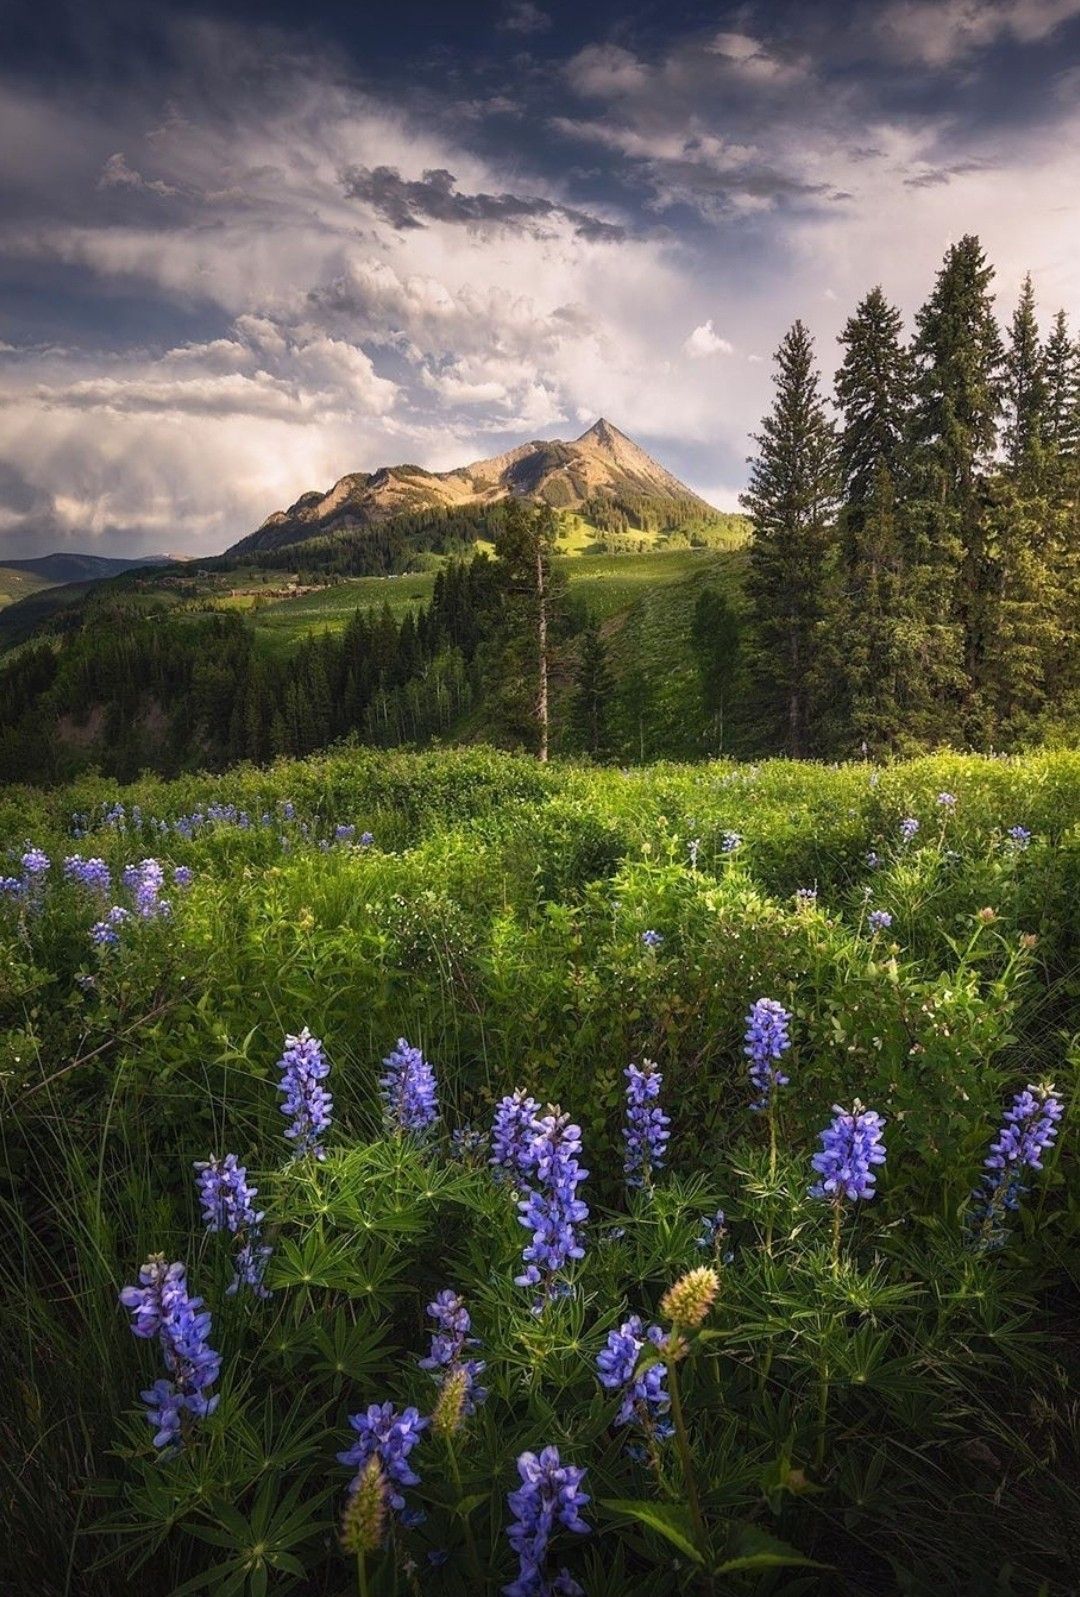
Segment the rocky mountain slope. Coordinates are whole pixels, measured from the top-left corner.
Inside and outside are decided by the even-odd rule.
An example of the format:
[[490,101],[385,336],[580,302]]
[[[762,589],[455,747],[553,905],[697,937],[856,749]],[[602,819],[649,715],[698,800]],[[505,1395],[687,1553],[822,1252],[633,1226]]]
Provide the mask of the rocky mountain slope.
[[559,509],[574,509],[592,497],[693,501],[708,515],[712,508],[603,417],[575,441],[533,440],[495,457],[447,472],[435,473],[407,464],[344,476],[327,493],[307,492],[285,511],[275,512],[256,530],[226,551],[230,555],[283,547],[315,537],[382,523],[396,516],[427,510],[490,504],[511,496],[543,501]]

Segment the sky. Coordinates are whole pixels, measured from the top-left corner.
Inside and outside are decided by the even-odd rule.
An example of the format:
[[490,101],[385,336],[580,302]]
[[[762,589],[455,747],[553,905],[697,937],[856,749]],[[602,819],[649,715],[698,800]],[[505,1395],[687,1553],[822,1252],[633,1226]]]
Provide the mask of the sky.
[[769,403],[772,351],[797,316],[811,328],[825,374],[836,369],[838,333],[860,297],[878,282],[911,321],[951,241],[976,231],[993,261],[1003,322],[1030,268],[1044,324],[1060,305],[1080,324],[1080,0],[800,0],[745,4],[420,0],[234,0],[167,6],[131,0],[0,0],[0,558],[74,549],[117,555],[215,553],[312,488],[326,489],[343,474],[406,461],[445,470],[534,437],[575,437],[603,414],[719,508],[735,508],[755,427]]

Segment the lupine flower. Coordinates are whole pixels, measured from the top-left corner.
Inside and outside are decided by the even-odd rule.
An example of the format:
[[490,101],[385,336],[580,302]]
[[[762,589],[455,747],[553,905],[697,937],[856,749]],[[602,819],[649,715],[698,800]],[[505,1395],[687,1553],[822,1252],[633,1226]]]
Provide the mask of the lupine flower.
[[402,1488],[418,1485],[421,1479],[408,1463],[408,1458],[429,1423],[415,1407],[407,1407],[399,1414],[390,1401],[380,1405],[372,1404],[364,1412],[349,1417],[349,1423],[358,1436],[355,1443],[337,1455],[339,1462],[356,1468],[357,1472],[349,1491],[359,1490],[365,1467],[371,1458],[377,1458],[385,1475],[389,1505],[406,1524],[418,1522],[415,1513],[408,1512]]
[[[701,1228],[695,1240],[695,1245],[704,1250],[710,1250],[719,1255],[721,1248],[728,1237],[728,1227],[725,1212],[721,1207],[712,1215],[703,1218]],[[723,1253],[722,1262],[729,1264],[734,1256],[729,1248]]]
[[0,894],[12,898],[20,898],[26,895],[26,882],[24,878],[8,875],[0,877]]
[[868,869],[873,870],[877,870],[880,866],[881,862],[880,857],[875,850],[870,850],[865,857],[865,862]]
[[525,1175],[530,1165],[530,1150],[536,1134],[536,1120],[539,1104],[522,1089],[518,1089],[511,1095],[504,1096],[496,1108],[492,1131],[492,1153],[490,1162],[493,1166],[519,1177]]
[[819,1133],[822,1150],[813,1156],[812,1165],[820,1177],[810,1189],[810,1196],[835,1202],[864,1200],[873,1198],[876,1180],[874,1167],[885,1163],[886,1152],[881,1142],[885,1123],[877,1112],[865,1109],[857,1099],[850,1113],[837,1104],[833,1106],[834,1118],[830,1126]]
[[954,809],[957,803],[955,795],[946,791],[938,793],[936,800],[937,805],[942,808],[948,810]]
[[890,928],[892,924],[892,916],[886,909],[876,909],[869,912],[868,925],[871,932],[875,934]]
[[653,1325],[646,1330],[640,1317],[633,1314],[620,1328],[609,1333],[606,1347],[597,1355],[596,1364],[600,1382],[606,1389],[621,1392],[622,1402],[614,1422],[618,1427],[640,1422],[659,1437],[672,1434],[672,1427],[661,1418],[670,1410],[670,1398],[665,1386],[666,1369],[663,1363],[653,1363],[640,1374],[636,1374],[637,1364],[647,1343],[660,1348],[665,1338],[661,1326]]
[[73,882],[104,897],[108,895],[111,887],[111,873],[108,865],[103,859],[96,857],[86,859],[79,855],[73,855],[65,858],[63,865],[63,874],[66,880]]
[[775,1000],[760,997],[747,1014],[744,1053],[750,1062],[749,1071],[751,1081],[758,1095],[750,1107],[758,1113],[770,1108],[776,1090],[789,1084],[790,1078],[779,1067],[778,1062],[790,1048],[790,1013]]
[[641,942],[646,948],[653,949],[662,946],[664,939],[663,935],[659,932],[653,929],[648,929],[641,934]]
[[334,836],[334,841],[339,842],[351,841],[355,836],[356,830],[355,825],[349,824],[339,824],[335,827]]
[[569,1262],[585,1255],[575,1227],[588,1218],[588,1207],[576,1194],[576,1189],[587,1176],[575,1157],[581,1151],[580,1128],[555,1106],[536,1121],[536,1134],[531,1146],[528,1179],[535,1185],[519,1203],[519,1223],[532,1232],[532,1238],[523,1251],[524,1271],[514,1282],[523,1286],[543,1286],[535,1307],[538,1311],[559,1290],[556,1278]]
[[45,875],[50,869],[50,859],[43,851],[35,846],[30,848],[22,855],[20,863],[27,876],[32,879]]
[[220,1371],[220,1357],[207,1343],[212,1321],[209,1312],[202,1309],[202,1299],[188,1295],[185,1266],[179,1262],[166,1265],[164,1255],[152,1255],[139,1271],[139,1285],[122,1289],[119,1302],[133,1315],[131,1330],[138,1338],[159,1340],[169,1380],[161,1379],[141,1394],[148,1407],[147,1418],[155,1426],[154,1446],[163,1447],[181,1439],[182,1416],[185,1412],[203,1419],[215,1410],[219,1398],[208,1394]]
[[436,1079],[433,1070],[418,1047],[411,1046],[405,1038],[399,1038],[395,1050],[384,1059],[385,1074],[379,1079],[386,1120],[399,1131],[419,1133],[428,1130],[438,1118]]
[[739,848],[743,842],[743,838],[741,834],[735,831],[727,831],[722,834],[721,845],[722,852],[727,853],[733,852]]
[[476,1385],[476,1379],[486,1367],[482,1360],[463,1358],[465,1350],[479,1346],[477,1339],[470,1336],[471,1318],[461,1296],[450,1289],[443,1289],[427,1307],[427,1313],[436,1323],[428,1356],[419,1360],[419,1367],[436,1374],[461,1371],[465,1378],[462,1396],[462,1413],[470,1416],[487,1395],[486,1390]]
[[558,1448],[549,1445],[538,1455],[525,1451],[516,1462],[522,1484],[506,1498],[515,1521],[508,1529],[508,1539],[519,1560],[518,1578],[501,1589],[507,1597],[581,1597],[582,1589],[564,1568],[553,1575],[549,1568],[549,1545],[552,1533],[558,1526],[578,1534],[588,1534],[589,1528],[579,1513],[590,1497],[579,1489],[586,1473],[583,1467],[562,1464]]
[[984,1161],[984,1171],[979,1186],[972,1195],[973,1203],[971,1221],[977,1232],[981,1245],[987,1248],[1001,1246],[1007,1234],[1003,1223],[1007,1212],[1016,1211],[1027,1189],[1020,1180],[1024,1169],[1041,1170],[1043,1153],[1054,1144],[1063,1112],[1062,1105],[1052,1085],[1030,1086],[1017,1094],[1003,1118],[1003,1124]]
[[353,1483],[342,1518],[340,1538],[343,1549],[354,1556],[377,1551],[384,1539],[388,1492],[386,1477],[378,1456],[373,1453],[366,1462]]
[[292,1122],[283,1135],[294,1143],[295,1157],[312,1156],[319,1160],[325,1158],[325,1151],[319,1141],[319,1135],[330,1127],[332,1116],[332,1095],[320,1084],[329,1074],[330,1066],[324,1057],[322,1045],[305,1027],[298,1036],[288,1035],[285,1040],[285,1050],[277,1065],[283,1076],[277,1090],[285,1095],[280,1109]]
[[665,1292],[659,1308],[663,1317],[679,1328],[694,1329],[701,1325],[711,1309],[719,1291],[720,1279],[715,1270],[706,1265],[689,1270]]
[[1007,834],[1011,847],[1018,851],[1026,849],[1030,844],[1032,835],[1029,829],[1021,825],[1017,825],[1010,828]]
[[362,847],[368,847],[374,844],[375,841],[374,834],[369,831],[365,831],[360,837],[359,842]]
[[435,1434],[444,1437],[453,1436],[460,1430],[469,1408],[470,1400],[470,1379],[467,1369],[461,1365],[455,1365],[447,1373],[441,1384],[432,1415],[432,1429]]
[[627,1083],[626,1094],[626,1118],[624,1130],[625,1155],[624,1169],[629,1187],[641,1187],[650,1184],[653,1174],[663,1166],[666,1146],[669,1139],[670,1119],[659,1106],[659,1096],[663,1077],[654,1061],[646,1059],[639,1065],[631,1063],[624,1072]]
[[160,897],[164,879],[164,869],[158,860],[148,858],[135,865],[127,866],[123,873],[123,884],[133,893],[136,913],[143,918],[166,916],[171,912],[171,904]]
[[181,865],[174,868],[173,875],[174,882],[177,887],[183,889],[191,885],[194,877],[193,870],[189,866]]
[[816,906],[818,897],[818,892],[816,888],[799,887],[795,894],[795,907],[801,910],[810,909]]
[[700,848],[700,838],[694,838],[689,841],[688,848],[688,852],[691,869],[696,871],[697,867]]
[[900,829],[902,840],[906,843],[912,841],[920,829],[920,823],[915,817],[906,817],[900,823]]
[[262,1281],[272,1249],[261,1243],[260,1224],[265,1215],[253,1206],[258,1189],[248,1184],[245,1167],[239,1165],[235,1154],[229,1154],[221,1162],[213,1155],[209,1160],[195,1162],[199,1198],[207,1231],[212,1233],[225,1231],[242,1239],[234,1259],[235,1278],[227,1290],[229,1295],[235,1295],[243,1285],[251,1286],[259,1298],[271,1296]]
[[451,1133],[451,1156],[467,1164],[477,1164],[483,1161],[487,1153],[490,1139],[487,1133],[477,1128],[467,1125],[462,1127],[455,1127]]

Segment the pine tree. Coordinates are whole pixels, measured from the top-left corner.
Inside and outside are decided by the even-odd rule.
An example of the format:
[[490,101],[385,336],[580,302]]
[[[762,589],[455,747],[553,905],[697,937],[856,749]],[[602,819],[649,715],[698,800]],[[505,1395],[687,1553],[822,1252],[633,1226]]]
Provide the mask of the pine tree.
[[1058,310],[1045,351],[1045,381],[1046,391],[1044,437],[1048,447],[1060,458],[1073,458],[1080,449],[1080,347],[1070,339],[1066,311]]
[[749,491],[741,498],[753,519],[748,590],[754,608],[757,675],[768,709],[783,726],[786,751],[795,758],[808,751],[815,710],[816,674],[828,576],[826,568],[836,496],[836,455],[834,434],[824,412],[810,335],[802,323],[797,321],[783,340],[776,355],[776,399],[756,438],[760,453],[752,463]]
[[913,369],[910,355],[904,345],[902,317],[877,286],[860,302],[853,316],[849,318],[838,340],[846,351],[835,384],[836,403],[844,418],[838,441],[838,458],[842,497],[849,511],[867,504],[878,490],[880,473],[884,468],[895,487],[900,483],[910,412]]
[[1006,414],[1005,449],[1009,466],[1016,475],[1030,477],[1037,473],[1041,459],[1048,400],[1046,366],[1040,342],[1031,277],[1029,272],[1024,278],[1019,301],[1012,320],[1009,346],[1005,362],[1005,410]]
[[970,705],[978,693],[987,635],[990,576],[983,523],[986,477],[993,464],[1002,403],[1004,352],[989,290],[993,275],[977,238],[969,234],[948,250],[931,297],[917,315],[915,399],[911,425],[913,498],[905,508],[905,529],[912,574],[913,615],[916,625],[915,654],[928,664],[919,734],[928,741],[957,734],[955,709]]
[[578,666],[575,677],[575,689],[570,710],[570,737],[574,747],[599,759],[609,756],[612,750],[611,711],[614,694],[614,682],[609,668],[606,647],[595,620],[590,620],[581,637]]
[[494,544],[504,596],[501,658],[493,662],[492,684],[498,713],[507,732],[531,742],[541,762],[548,759],[550,731],[549,689],[553,625],[562,600],[566,581],[554,571],[552,561],[557,530],[553,511],[547,504],[535,507],[516,500],[509,505]]

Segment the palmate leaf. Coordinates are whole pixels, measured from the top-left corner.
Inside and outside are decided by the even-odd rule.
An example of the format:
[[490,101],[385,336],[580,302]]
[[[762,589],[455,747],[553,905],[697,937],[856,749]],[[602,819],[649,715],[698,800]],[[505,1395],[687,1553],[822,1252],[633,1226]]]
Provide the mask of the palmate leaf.
[[598,1506],[626,1518],[630,1518],[661,1534],[685,1555],[700,1565],[704,1560],[694,1542],[692,1525],[688,1511],[679,1505],[657,1503],[647,1500],[619,1499],[602,1499]]

